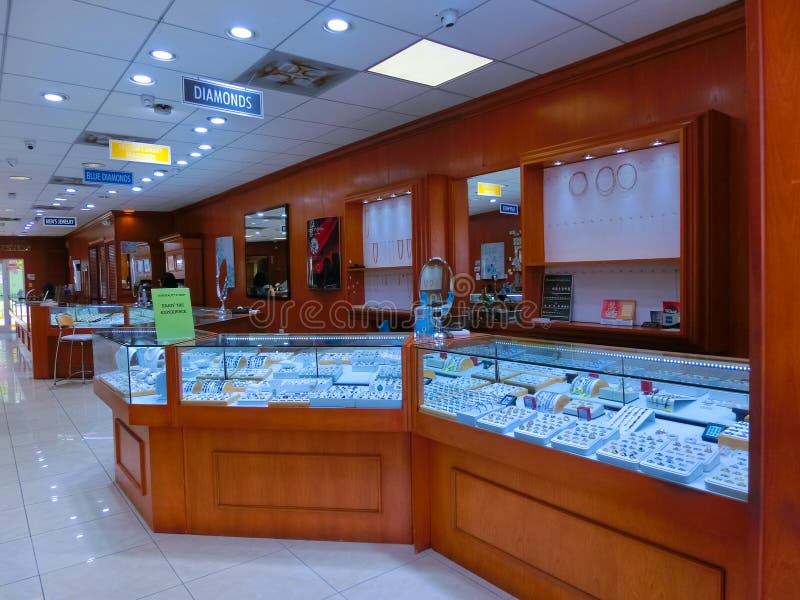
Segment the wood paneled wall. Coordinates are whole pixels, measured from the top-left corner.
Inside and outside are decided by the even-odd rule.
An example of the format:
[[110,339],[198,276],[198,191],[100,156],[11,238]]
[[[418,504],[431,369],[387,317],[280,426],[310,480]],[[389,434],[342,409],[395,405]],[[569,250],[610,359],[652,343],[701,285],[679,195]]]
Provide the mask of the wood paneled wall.
[[[60,237],[10,237],[0,236],[0,259],[24,259],[26,276],[30,274],[36,274],[36,279],[32,281],[26,280],[26,291],[33,288],[39,292],[48,281],[54,285],[62,285],[68,282],[67,259],[67,252],[64,239]],[[3,246],[14,247],[21,246],[30,248],[30,250],[23,251],[3,250]]]
[[[208,245],[218,236],[234,234],[236,257],[244,256],[244,214],[270,204],[270,198],[289,203],[292,301],[299,304],[314,299],[327,303],[345,299],[345,292],[312,292],[305,287],[306,221],[311,218],[344,214],[344,197],[435,173],[458,179],[518,165],[522,153],[587,137],[604,136],[668,122],[714,109],[732,117],[730,153],[732,219],[729,252],[731,261],[730,308],[738,327],[732,327],[732,353],[747,354],[747,329],[740,324],[746,319],[748,303],[748,276],[746,182],[745,30],[742,4],[736,4],[703,18],[697,19],[592,58],[352,145],[348,148],[296,165],[178,212],[176,221],[183,232],[200,233]],[[230,304],[246,303],[244,286],[237,286],[230,297]],[[303,328],[294,310],[287,326],[295,331]],[[213,254],[205,253],[205,273],[214,273]],[[237,266],[237,281],[243,281],[243,266]],[[206,297],[213,297],[210,280],[206,282]]]

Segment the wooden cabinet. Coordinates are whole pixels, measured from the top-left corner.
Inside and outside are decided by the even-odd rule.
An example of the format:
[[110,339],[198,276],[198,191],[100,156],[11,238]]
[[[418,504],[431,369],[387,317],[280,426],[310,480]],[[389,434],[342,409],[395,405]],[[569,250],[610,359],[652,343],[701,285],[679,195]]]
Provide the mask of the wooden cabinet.
[[192,305],[204,305],[202,240],[198,238],[186,237],[179,234],[173,234],[159,239],[164,245],[165,264],[166,272],[172,272],[179,284],[191,289]]

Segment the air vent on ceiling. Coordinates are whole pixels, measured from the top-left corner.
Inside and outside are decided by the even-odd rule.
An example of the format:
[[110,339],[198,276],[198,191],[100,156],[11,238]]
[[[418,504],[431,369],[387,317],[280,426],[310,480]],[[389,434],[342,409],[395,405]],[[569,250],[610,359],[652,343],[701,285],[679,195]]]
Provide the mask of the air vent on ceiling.
[[357,71],[343,67],[288,54],[273,50],[234,81],[243,85],[292,93],[308,96],[316,96],[353,76]]
[[74,142],[79,144],[104,147],[107,148],[109,143],[109,139],[113,139],[151,144],[156,142],[156,138],[145,138],[111,133],[88,131],[83,131]]
[[54,185],[74,187],[82,187],[93,188],[100,187],[99,184],[85,184],[82,178],[62,176],[52,176],[48,183]]
[[21,218],[17,217],[0,217],[0,223],[5,222],[14,222],[21,221]]
[[63,206],[41,205],[32,205],[32,209],[36,210],[59,211],[71,211],[74,207],[70,206],[66,206],[62,205]]

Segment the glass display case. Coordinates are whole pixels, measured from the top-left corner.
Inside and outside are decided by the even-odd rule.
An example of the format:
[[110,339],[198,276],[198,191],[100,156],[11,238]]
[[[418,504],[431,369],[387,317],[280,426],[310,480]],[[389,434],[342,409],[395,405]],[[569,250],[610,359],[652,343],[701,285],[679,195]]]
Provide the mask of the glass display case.
[[749,389],[750,368],[747,361],[726,358],[486,336],[474,337],[416,344],[423,379],[418,397],[420,412],[643,473],[745,501],[748,493]]
[[[167,405],[166,373],[166,357],[165,344],[157,341],[155,328],[121,328],[95,333],[92,340],[95,380],[100,381],[110,388],[115,394],[131,404]],[[197,337],[209,335],[204,332],[196,331]]]
[[208,406],[363,408],[379,408],[396,409],[402,407],[402,375],[401,346],[407,338],[406,334],[303,335],[271,334],[235,335],[224,334],[178,344],[181,375],[181,402],[185,405]]
[[122,327],[125,323],[125,306],[116,304],[89,304],[85,305],[50,306],[50,322],[51,326],[58,327],[58,316],[61,314],[67,314],[71,316],[74,322],[77,327],[95,328],[110,327]]

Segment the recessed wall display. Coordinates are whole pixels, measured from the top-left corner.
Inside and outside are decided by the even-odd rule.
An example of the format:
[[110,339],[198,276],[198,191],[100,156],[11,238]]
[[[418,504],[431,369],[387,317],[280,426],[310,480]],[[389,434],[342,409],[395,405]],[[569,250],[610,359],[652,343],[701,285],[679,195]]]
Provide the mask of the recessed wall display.
[[289,297],[289,250],[287,237],[288,227],[288,205],[282,205],[269,209],[261,210],[245,215],[245,284],[248,297],[285,299]]
[[309,220],[307,226],[308,285],[310,289],[323,290],[337,290],[341,288],[341,274],[339,217],[326,217]]
[[680,256],[680,147],[677,143],[544,169],[544,196],[545,258],[546,262],[558,262],[642,259],[672,259]]
[[364,205],[363,222],[364,256],[364,263],[366,267],[387,267],[408,266],[412,265],[411,204],[411,195],[400,195],[393,198],[385,198]]

